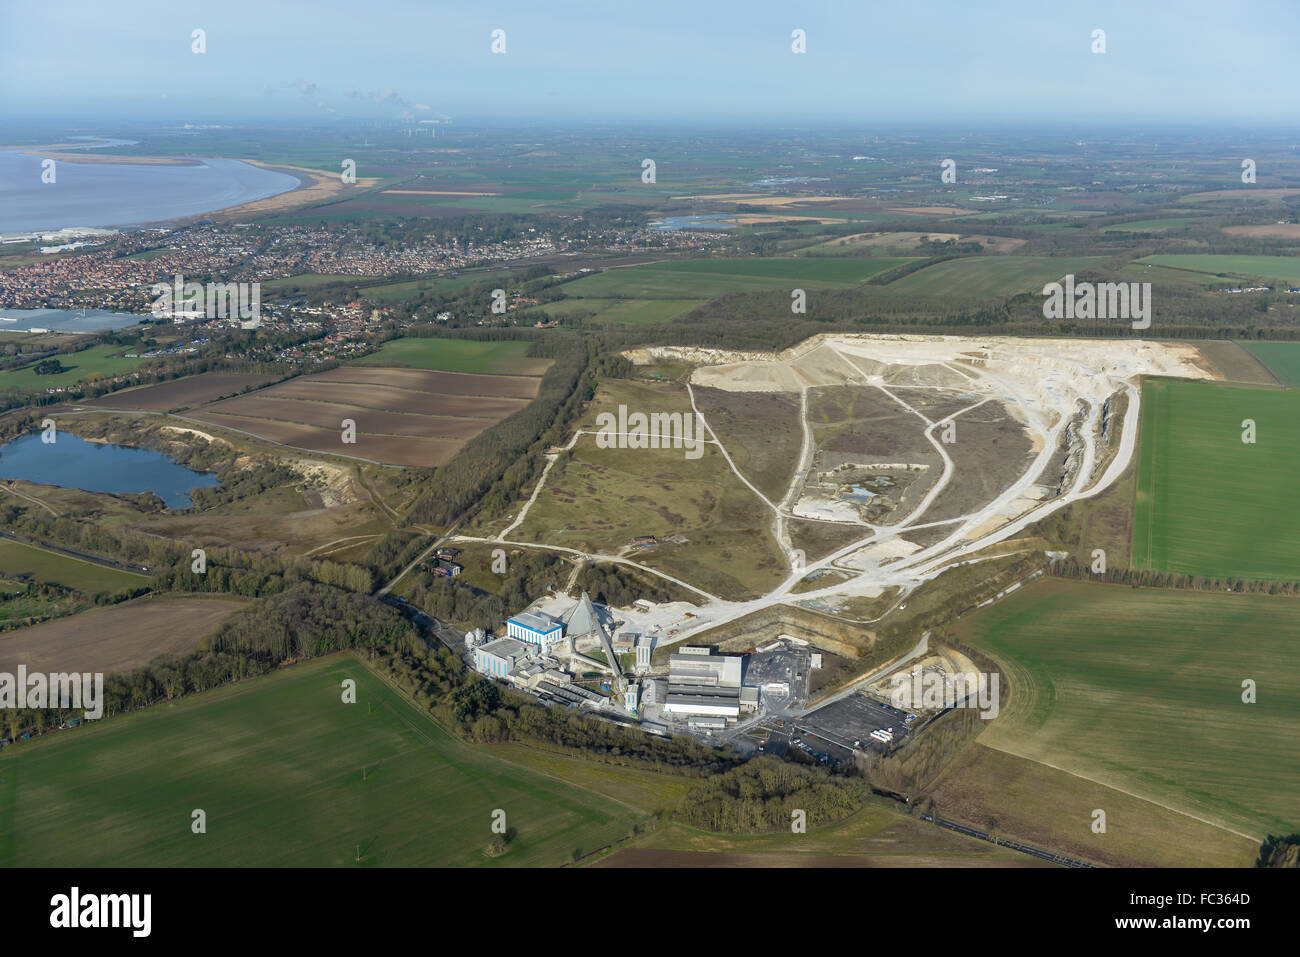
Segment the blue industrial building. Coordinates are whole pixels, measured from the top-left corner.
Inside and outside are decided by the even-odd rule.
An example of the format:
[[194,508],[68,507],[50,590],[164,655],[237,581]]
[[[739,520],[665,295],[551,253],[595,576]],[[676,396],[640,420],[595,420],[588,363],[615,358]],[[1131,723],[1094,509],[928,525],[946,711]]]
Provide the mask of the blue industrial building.
[[524,612],[506,620],[508,637],[533,645],[544,650],[563,636],[563,624],[545,614]]

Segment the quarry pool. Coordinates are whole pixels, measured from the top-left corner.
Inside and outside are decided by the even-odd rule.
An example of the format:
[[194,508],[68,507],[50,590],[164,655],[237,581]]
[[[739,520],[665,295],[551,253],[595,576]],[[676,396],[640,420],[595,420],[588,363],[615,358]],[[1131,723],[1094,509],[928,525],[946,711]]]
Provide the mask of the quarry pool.
[[127,494],[149,491],[159,496],[169,508],[186,508],[193,504],[188,491],[197,487],[213,487],[220,485],[214,473],[197,472],[177,463],[161,452],[89,441],[65,432],[55,433],[55,442],[42,442],[42,432],[32,432],[0,447],[0,478],[95,492]]

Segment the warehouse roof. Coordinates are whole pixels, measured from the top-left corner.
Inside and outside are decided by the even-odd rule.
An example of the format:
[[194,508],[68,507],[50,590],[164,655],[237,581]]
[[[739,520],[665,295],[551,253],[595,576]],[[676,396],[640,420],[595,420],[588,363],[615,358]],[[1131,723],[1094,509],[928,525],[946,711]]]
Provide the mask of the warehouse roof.
[[548,633],[559,627],[559,622],[544,613],[523,612],[512,617],[508,620],[536,632],[544,634]]

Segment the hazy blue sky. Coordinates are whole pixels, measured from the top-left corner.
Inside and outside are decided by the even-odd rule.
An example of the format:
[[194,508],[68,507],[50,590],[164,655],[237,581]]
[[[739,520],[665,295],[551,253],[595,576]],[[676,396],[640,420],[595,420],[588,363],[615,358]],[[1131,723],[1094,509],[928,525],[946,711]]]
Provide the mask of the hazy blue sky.
[[[1296,42],[1300,34],[1300,0],[1057,2],[1053,0],[923,0],[838,2],[561,0],[492,3],[187,0],[0,0],[0,97],[7,115],[106,117],[119,114],[195,121],[222,116],[432,116],[439,112],[464,120],[725,121],[785,126],[832,121],[1121,121],[1155,118],[1294,125],[1300,113]],[[506,30],[507,54],[490,53],[492,29]],[[207,31],[207,53],[191,53],[191,30]],[[807,54],[791,53],[791,30],[807,32]],[[1091,31],[1106,30],[1107,53],[1091,54]]]

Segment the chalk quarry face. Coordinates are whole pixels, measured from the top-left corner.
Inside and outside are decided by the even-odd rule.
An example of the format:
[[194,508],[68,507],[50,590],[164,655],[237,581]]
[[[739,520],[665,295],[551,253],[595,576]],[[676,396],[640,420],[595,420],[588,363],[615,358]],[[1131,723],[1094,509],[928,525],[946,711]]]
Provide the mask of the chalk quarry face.
[[[968,556],[1008,538],[1071,501],[1100,493],[1125,470],[1134,452],[1141,375],[1213,379],[1212,367],[1194,346],[1138,340],[1082,340],[994,337],[819,335],[779,355],[674,347],[650,348],[628,353],[634,362],[669,360],[693,363],[690,385],[734,392],[790,393],[798,396],[805,441],[785,498],[773,506],[774,531],[784,547],[794,555],[787,524],[793,519],[856,527],[862,536],[811,567],[848,573],[825,588],[788,596],[814,607],[893,586],[911,587]],[[790,589],[803,565],[793,561]]]

